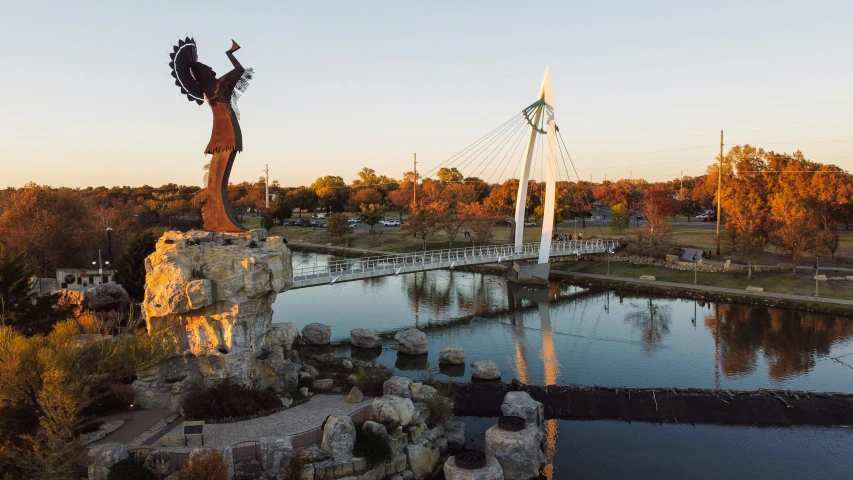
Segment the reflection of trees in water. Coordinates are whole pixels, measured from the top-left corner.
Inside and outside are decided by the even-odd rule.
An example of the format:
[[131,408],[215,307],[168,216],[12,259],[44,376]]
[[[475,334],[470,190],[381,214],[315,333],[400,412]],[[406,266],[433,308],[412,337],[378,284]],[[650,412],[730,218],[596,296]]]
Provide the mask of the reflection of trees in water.
[[413,309],[418,309],[421,305],[428,306],[436,317],[440,316],[445,310],[455,302],[461,314],[471,315],[488,312],[495,301],[495,295],[502,293],[496,286],[493,281],[488,280],[485,275],[449,271],[445,273],[433,272],[419,272],[401,276],[403,287],[408,297]]
[[814,367],[817,357],[829,355],[833,343],[853,337],[853,323],[849,319],[776,308],[754,307],[739,305],[715,304],[713,312],[705,317],[704,324],[711,333],[718,336],[718,346],[722,369],[726,376],[739,376],[754,372],[760,350],[768,364],[770,377],[776,380],[783,380],[809,371]]
[[671,307],[668,305],[659,305],[655,304],[652,298],[647,298],[643,304],[631,304],[636,309],[629,312],[624,316],[624,321],[630,324],[632,329],[640,332],[645,351],[649,353],[661,344],[664,337],[669,334],[671,321]]

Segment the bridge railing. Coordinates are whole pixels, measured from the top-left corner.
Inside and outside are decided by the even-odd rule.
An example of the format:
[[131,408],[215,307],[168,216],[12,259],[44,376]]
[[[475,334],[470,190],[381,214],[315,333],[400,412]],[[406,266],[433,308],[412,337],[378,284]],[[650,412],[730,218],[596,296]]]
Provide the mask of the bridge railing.
[[[345,274],[395,273],[407,267],[430,266],[451,266],[458,262],[469,263],[473,261],[479,263],[497,262],[538,255],[540,247],[538,242],[524,243],[517,251],[514,245],[489,245],[429,251],[337,260],[321,266],[310,266],[295,268],[293,274],[295,280],[307,280],[321,278],[333,278]],[[619,243],[616,241],[602,240],[552,241],[551,246],[551,255],[579,254],[601,252],[612,249]]]

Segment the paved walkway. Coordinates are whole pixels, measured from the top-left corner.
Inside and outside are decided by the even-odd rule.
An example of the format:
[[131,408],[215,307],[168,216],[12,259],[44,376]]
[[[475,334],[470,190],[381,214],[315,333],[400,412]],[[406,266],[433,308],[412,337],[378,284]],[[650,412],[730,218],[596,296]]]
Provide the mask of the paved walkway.
[[628,283],[674,287],[691,290],[731,294],[746,295],[765,298],[789,300],[807,302],[814,302],[849,306],[853,306],[853,300],[849,300],[833,298],[808,296],[766,292],[756,292],[730,288],[717,287],[705,285],[696,285],[663,281],[643,280],[632,278],[583,273],[561,271],[551,270],[551,274],[556,276],[588,278],[610,281],[620,281]]
[[[350,404],[345,402],[346,395],[316,394],[307,403],[290,408],[268,416],[245,421],[221,424],[206,424],[204,428],[204,441],[206,446],[229,445],[251,440],[259,440],[263,437],[270,436],[282,436],[291,435],[319,427],[329,415],[347,415],[372,403],[373,397],[365,397],[360,404]],[[183,438],[182,422],[180,423],[165,435]]]
[[124,420],[125,422],[121,427],[112,433],[93,443],[98,444],[110,442],[116,442],[125,444],[129,443],[163,420],[172,415],[172,411],[160,409],[152,409],[150,410],[140,410],[116,414],[97,419],[100,421],[107,422],[114,420]]

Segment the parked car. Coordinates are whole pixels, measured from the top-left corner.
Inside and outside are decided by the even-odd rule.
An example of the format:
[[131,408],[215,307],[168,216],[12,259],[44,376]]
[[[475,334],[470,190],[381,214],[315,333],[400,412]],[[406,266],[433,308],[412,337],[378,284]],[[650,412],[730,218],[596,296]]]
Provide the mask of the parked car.
[[402,221],[398,220],[384,220],[380,222],[383,226],[389,227],[387,226],[400,226]]
[[499,221],[495,221],[493,225],[496,226],[510,226],[511,224],[512,223],[508,220],[497,220]]
[[524,224],[524,226],[537,226],[537,223],[532,221],[525,221]]
[[707,221],[709,217],[708,214],[703,213],[703,214],[696,215],[695,218],[696,219]]
[[350,225],[354,225],[359,223],[361,222],[360,219],[356,218],[351,218],[347,221]]
[[316,213],[312,215],[312,218],[318,219],[322,219],[326,218],[326,214],[324,213]]
[[314,227],[320,228],[324,228],[326,227],[326,223],[317,221],[311,222],[311,224]]
[[307,227],[312,226],[312,222],[309,220],[305,218],[301,218],[294,222],[293,225],[301,227]]

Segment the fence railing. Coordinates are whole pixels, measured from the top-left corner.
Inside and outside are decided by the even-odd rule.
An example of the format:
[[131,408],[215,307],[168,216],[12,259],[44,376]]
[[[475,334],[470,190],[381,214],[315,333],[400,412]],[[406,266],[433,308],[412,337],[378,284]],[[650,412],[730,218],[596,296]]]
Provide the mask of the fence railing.
[[[406,267],[428,267],[439,268],[452,265],[456,262],[467,263],[486,263],[537,256],[541,247],[538,242],[524,243],[518,249],[513,245],[490,245],[388,255],[338,260],[319,266],[307,266],[294,269],[293,276],[295,281],[308,281],[313,279],[332,278],[342,275],[369,274],[385,274],[396,273]],[[550,256],[556,256],[591,253],[602,253],[613,250],[619,243],[613,240],[574,240],[572,241],[552,241],[550,247]]]
[[256,459],[259,463],[262,462],[261,455],[260,445],[259,441],[245,441],[232,445],[232,453],[234,461],[252,459]]

